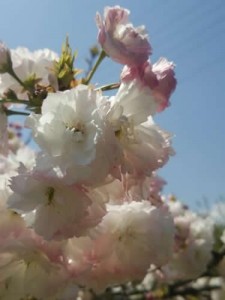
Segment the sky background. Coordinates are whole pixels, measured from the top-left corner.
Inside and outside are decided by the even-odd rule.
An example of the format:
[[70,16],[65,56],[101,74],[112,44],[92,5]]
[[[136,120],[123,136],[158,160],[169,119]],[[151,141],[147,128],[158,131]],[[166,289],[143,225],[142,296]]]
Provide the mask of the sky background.
[[[85,61],[90,46],[96,43],[97,30],[95,23],[95,17],[96,11],[103,12],[104,7],[118,5],[128,8],[131,12],[130,20],[135,26],[144,24],[148,32],[153,50],[151,60],[153,64],[161,55],[175,62],[176,68],[177,88],[171,99],[171,106],[156,118],[156,122],[163,128],[174,134],[173,143],[176,154],[160,172],[168,183],[165,189],[165,193],[173,193],[183,201],[195,209],[200,208],[205,198],[210,204],[225,196],[225,0],[141,0],[126,1],[86,0],[79,1],[75,0],[44,0],[40,1],[24,0],[0,0],[1,13],[0,24],[0,40],[4,41],[11,49],[22,45],[32,50],[43,48],[49,48],[59,53],[63,42],[68,33],[72,49],[77,49],[79,53],[76,66],[80,68],[87,68]],[[108,83],[118,81],[119,76],[122,66],[107,60],[100,67],[97,75],[93,78],[93,82]]]

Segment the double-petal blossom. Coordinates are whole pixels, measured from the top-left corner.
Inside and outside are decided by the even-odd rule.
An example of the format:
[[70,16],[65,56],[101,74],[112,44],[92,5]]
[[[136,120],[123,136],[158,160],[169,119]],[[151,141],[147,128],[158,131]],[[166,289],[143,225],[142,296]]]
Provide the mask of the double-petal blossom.
[[156,63],[152,64],[148,61],[141,65],[132,67],[128,66],[124,67],[121,74],[121,80],[127,84],[135,84],[140,94],[148,94],[149,102],[155,103],[155,111],[160,112],[170,105],[169,100],[172,93],[175,90],[177,82],[175,76],[174,70],[175,66],[172,62],[169,61],[165,58],[160,58]]
[[136,28],[128,21],[128,17],[130,12],[126,9],[116,6],[114,7],[106,7],[104,11],[104,19],[101,18],[100,14],[97,14],[96,19],[97,25],[99,29],[98,40],[104,50],[109,57],[118,62],[122,64],[126,64],[132,66],[141,64],[145,62],[148,58],[151,53],[151,47],[149,43],[147,34],[145,30],[144,25]]

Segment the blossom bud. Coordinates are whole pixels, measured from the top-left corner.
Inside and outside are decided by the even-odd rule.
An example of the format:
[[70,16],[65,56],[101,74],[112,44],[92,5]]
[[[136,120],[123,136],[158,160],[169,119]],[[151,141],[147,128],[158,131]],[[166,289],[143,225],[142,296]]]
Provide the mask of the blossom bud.
[[12,70],[12,63],[11,58],[10,51],[7,47],[3,42],[0,42],[0,74],[1,74],[8,72],[11,68]]

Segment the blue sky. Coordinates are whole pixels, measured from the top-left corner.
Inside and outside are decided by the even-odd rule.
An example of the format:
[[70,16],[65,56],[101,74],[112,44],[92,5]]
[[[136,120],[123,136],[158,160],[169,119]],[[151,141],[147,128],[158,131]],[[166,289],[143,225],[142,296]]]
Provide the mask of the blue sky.
[[[94,20],[96,11],[102,12],[105,6],[119,5],[128,8],[131,12],[130,19],[134,25],[144,24],[148,30],[153,50],[152,62],[156,61],[162,55],[175,62],[178,85],[176,90],[171,99],[171,107],[156,118],[157,123],[163,128],[174,133],[173,144],[177,154],[170,161],[159,173],[168,181],[166,192],[175,194],[183,201],[195,208],[199,207],[204,197],[211,203],[225,196],[225,58],[225,4],[224,0],[191,0],[187,1],[173,0],[138,0],[128,1],[84,0],[80,1],[70,0],[61,1],[57,0],[44,0],[40,1],[22,0],[0,0],[1,7],[0,30],[0,39],[10,47],[25,46],[32,50],[48,47],[58,53],[67,33],[72,47],[80,52],[77,61],[77,67],[86,68],[85,59],[88,54],[88,48],[96,42],[97,31]],[[101,83],[117,81],[122,66],[108,61],[104,62],[93,80]]]

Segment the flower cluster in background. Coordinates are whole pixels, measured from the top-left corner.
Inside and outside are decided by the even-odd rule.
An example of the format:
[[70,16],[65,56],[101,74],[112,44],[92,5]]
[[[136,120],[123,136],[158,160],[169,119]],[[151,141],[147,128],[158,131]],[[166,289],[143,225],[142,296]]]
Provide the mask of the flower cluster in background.
[[[157,170],[165,165],[174,152],[171,143],[171,134],[159,127],[154,120],[155,115],[164,111],[169,105],[170,97],[176,86],[174,64],[165,58],[160,58],[154,65],[150,60],[152,49],[144,26],[135,27],[129,22],[129,10],[117,6],[105,8],[103,18],[97,13],[98,41],[102,48],[97,59],[98,49],[92,48],[91,57],[95,62],[89,61],[90,71],[83,76],[82,71],[74,67],[76,56],[72,52],[67,38],[60,55],[46,49],[30,52],[27,48],[8,49],[4,43],[0,43],[0,213],[0,299],[15,300],[48,300],[105,299],[104,297],[118,297],[129,298],[134,295],[149,299],[170,299],[187,295],[204,297],[205,293],[217,300],[224,284],[222,279],[223,273],[224,237],[212,218],[201,216],[191,211],[173,197],[163,197],[162,190],[165,181],[156,174]],[[93,83],[93,76],[106,56],[123,65],[118,82],[102,86]],[[33,150],[21,137],[23,126],[7,119],[12,115],[24,115],[24,126],[30,129],[32,138],[38,146],[38,151]],[[111,89],[116,92],[108,94]]]

